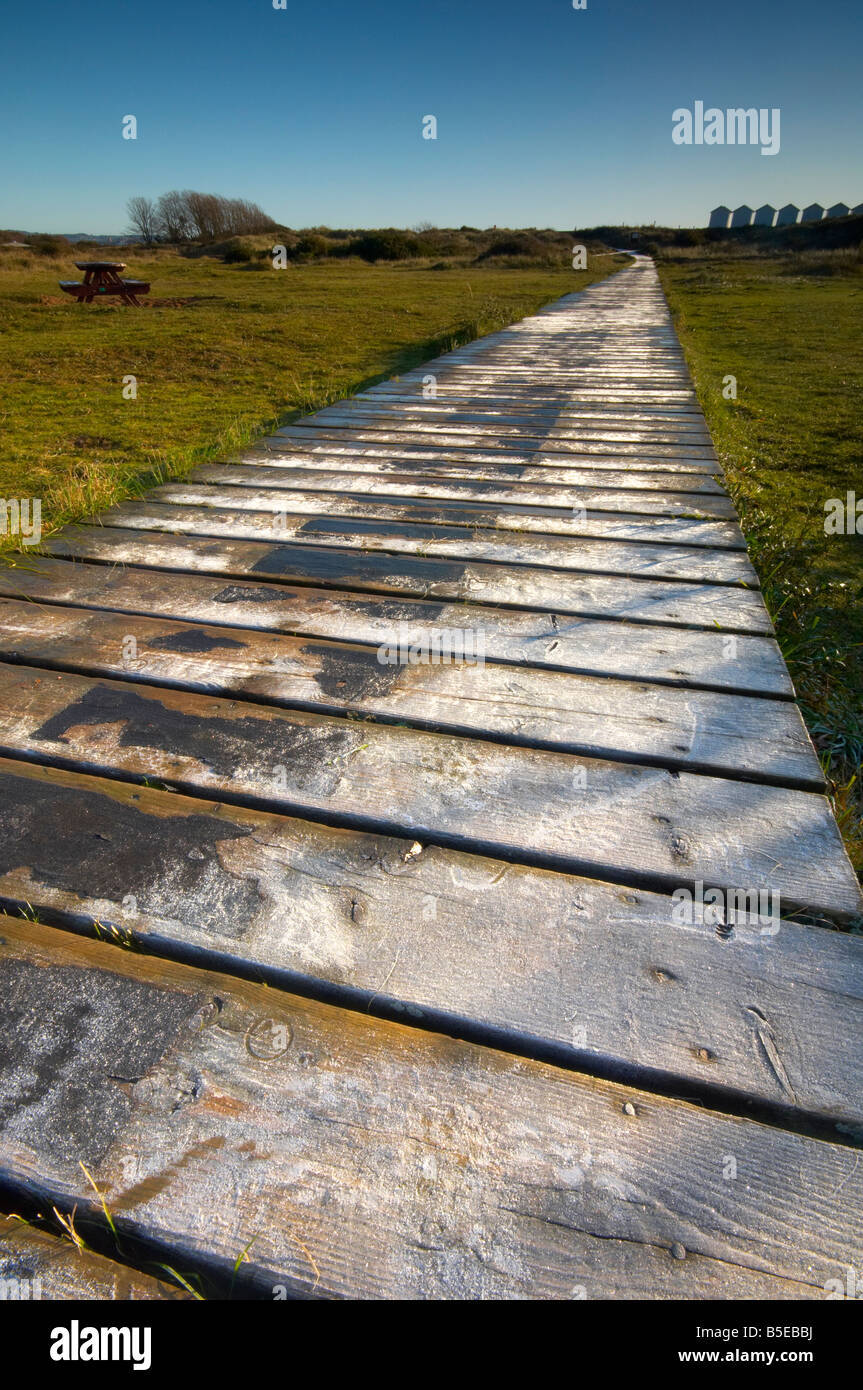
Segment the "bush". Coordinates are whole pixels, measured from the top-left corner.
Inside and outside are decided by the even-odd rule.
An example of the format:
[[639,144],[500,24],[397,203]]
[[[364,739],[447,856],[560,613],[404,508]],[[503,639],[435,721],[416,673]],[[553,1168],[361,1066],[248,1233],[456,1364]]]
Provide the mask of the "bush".
[[677,231],[674,238],[674,245],[686,247],[703,245],[705,241],[705,229],[685,228]]
[[37,254],[48,257],[60,256],[69,250],[69,243],[64,239],[48,237],[40,237],[32,241],[32,248]]
[[495,257],[519,257],[526,256],[535,257],[547,255],[547,247],[537,237],[521,233],[516,233],[496,238],[492,243],[477,255],[476,261],[480,262]]
[[417,238],[402,232],[393,230],[366,234],[349,243],[348,254],[356,255],[369,262],[402,260],[420,256],[422,248]]
[[223,259],[226,264],[243,263],[252,261],[254,257],[254,249],[246,243],[239,240],[233,240],[226,245],[223,255]]
[[289,253],[291,259],[307,260],[324,256],[328,253],[329,245],[327,241],[322,235],[315,233],[306,233],[294,244]]

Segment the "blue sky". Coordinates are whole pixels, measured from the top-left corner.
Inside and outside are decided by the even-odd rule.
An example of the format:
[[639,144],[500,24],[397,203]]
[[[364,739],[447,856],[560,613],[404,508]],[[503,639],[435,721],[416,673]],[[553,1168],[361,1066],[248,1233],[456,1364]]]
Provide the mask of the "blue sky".
[[[287,10],[274,10],[272,0],[148,0],[148,4],[95,0],[80,6],[48,2],[7,8],[0,31],[0,226],[31,231],[123,232],[127,198],[186,187],[251,198],[287,225],[374,226],[386,225],[573,226],[626,222],[702,225],[714,204],[862,201],[863,187],[859,142],[863,12],[857,0],[714,0],[591,0],[579,12],[566,0],[287,0]],[[671,141],[672,111],[700,99],[712,105],[781,108],[781,151],[765,158],[757,147],[678,147]],[[438,120],[438,140],[421,139],[421,119],[432,113]],[[137,116],[138,140],[121,139],[122,117]]]

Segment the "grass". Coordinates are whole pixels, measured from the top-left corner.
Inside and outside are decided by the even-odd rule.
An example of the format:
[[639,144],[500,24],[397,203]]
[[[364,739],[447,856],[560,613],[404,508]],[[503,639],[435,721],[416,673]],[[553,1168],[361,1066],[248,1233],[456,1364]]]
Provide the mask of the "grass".
[[[130,253],[127,275],[152,282],[152,304],[137,310],[108,302],[82,306],[60,292],[58,280],[81,278],[73,260],[88,257],[72,249],[62,259],[13,249],[0,250],[0,371],[5,383],[0,419],[5,446],[0,461],[0,498],[41,498],[43,533],[83,518],[164,479],[221,456],[271,429],[276,423],[323,406],[377,380],[408,369],[446,349],[495,330],[616,269],[613,259],[594,259],[591,272],[575,272],[567,265],[513,269],[455,266],[437,270],[427,263],[369,265],[355,260],[302,264],[276,272],[268,259],[229,265],[213,256],[185,256],[169,249]],[[123,378],[136,377],[137,399],[123,399]],[[0,536],[0,548],[13,549],[15,539]]]
[[[859,329],[863,298],[863,260],[858,249],[760,253],[712,247],[660,252],[658,268],[748,542],[807,723],[828,778],[841,829],[858,872],[863,866],[863,605],[863,535],[825,535],[825,502],[851,491],[863,497],[863,471],[860,460],[863,349]],[[737,400],[722,397],[723,378],[736,377]]]

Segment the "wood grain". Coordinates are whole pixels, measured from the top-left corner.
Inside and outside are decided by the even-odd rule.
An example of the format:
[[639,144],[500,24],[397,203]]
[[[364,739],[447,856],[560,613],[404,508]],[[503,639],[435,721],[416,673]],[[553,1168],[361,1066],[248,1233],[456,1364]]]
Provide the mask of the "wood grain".
[[819,794],[452,736],[244,703],[169,689],[0,665],[0,753],[69,763],[81,769],[163,780],[183,790],[235,799],[252,797],[280,810],[347,825],[394,833],[665,891],[705,884],[723,889],[779,893],[785,914],[800,908],[844,917],[859,912],[862,898],[827,800]]
[[[184,483],[152,490],[153,504],[195,509],[204,527],[216,511],[222,516],[240,512],[238,521],[245,525],[250,513],[265,518],[262,526],[280,537],[402,553],[486,560],[493,563],[632,575],[758,586],[757,576],[745,551],[656,543],[649,521],[629,527],[623,517],[607,527],[584,522],[578,530],[596,529],[598,535],[571,534],[559,536],[528,533],[519,526],[496,528],[495,519],[463,515],[459,526],[404,506],[357,502],[344,496],[242,486],[214,487]],[[119,508],[105,514],[105,521],[122,525],[139,509]]]
[[[321,461],[320,455],[288,455],[289,460],[302,459],[306,472],[339,475],[349,473],[348,483],[358,474],[370,481],[379,479],[382,473],[393,476],[393,480],[407,483],[434,480],[479,483],[487,478],[495,487],[478,487],[480,503],[493,496],[498,488],[512,490],[511,504],[535,508],[550,506],[573,511],[572,492],[584,486],[598,492],[608,490],[678,492],[698,494],[725,495],[723,485],[707,470],[693,472],[652,470],[557,468],[550,465],[508,467],[497,464],[465,466],[444,458],[439,464],[419,470],[397,460],[379,461],[373,467],[341,454],[332,466]],[[190,475],[193,480],[217,482],[238,481],[238,477],[274,486],[278,476],[271,472],[268,479],[259,466],[204,465]],[[295,465],[279,454],[270,460],[270,468],[290,469],[289,476],[294,483]],[[313,478],[303,474],[303,486],[313,486]],[[569,485],[562,489],[553,487],[557,483]],[[534,494],[542,500],[531,503]],[[638,498],[634,498],[633,509],[637,508]]]
[[[127,526],[73,527],[43,540],[43,547],[53,556],[145,565],[158,563],[177,570],[328,586],[342,590],[499,605],[578,616],[772,636],[772,627],[760,594],[737,587],[536,568],[525,568],[351,549],[347,546],[284,544],[250,539],[236,535],[244,528],[232,518],[221,521],[217,511],[198,524],[205,534],[193,534],[194,520],[183,509],[144,505],[127,509]],[[261,527],[248,527],[252,534],[261,534]],[[272,514],[262,520],[272,528]]]
[[523,447],[533,441],[535,448],[551,448],[557,453],[570,455],[611,454],[619,459],[640,457],[713,460],[716,454],[712,446],[665,444],[651,442],[647,444],[568,438],[561,434],[532,436],[513,430],[459,430],[455,427],[445,431],[421,425],[414,428],[358,428],[346,421],[341,428],[333,424],[322,427],[301,424],[283,426],[275,432],[280,437],[297,445],[307,442],[336,441],[342,440],[394,445],[414,440],[425,441],[437,447],[444,448],[462,443],[472,447]]
[[393,623],[377,648],[270,635],[239,629],[0,600],[0,659],[26,664],[138,680],[292,706],[375,716],[453,733],[494,737],[511,742],[820,790],[826,789],[820,766],[795,704],[739,696],[484,663],[485,638],[481,630],[432,628],[432,638],[411,648],[399,623]]
[[0,594],[6,597],[187,620],[380,646],[397,625],[408,643],[422,642],[435,627],[481,629],[485,635],[486,660],[705,689],[790,698],[794,691],[779,649],[773,638],[680,628],[670,632],[653,626],[505,609],[474,604],[386,598],[348,592],[250,581],[239,584],[201,573],[155,568],[175,561],[176,543],[153,534],[139,557],[150,569],[30,556],[25,565],[0,566]]
[[709,921],[678,922],[669,897],[434,846],[418,849],[410,839],[370,834],[21,762],[0,759],[0,823],[4,841],[0,901],[24,911],[52,912],[69,925],[97,930],[106,941],[135,941],[164,956],[185,947],[216,968],[252,967],[272,983],[320,994],[347,1005],[542,1055],[609,1076],[775,1107],[860,1129],[863,1118],[855,1050],[849,1044],[863,1026],[863,945],[858,938],[782,921],[778,929],[742,914],[721,936]]
[[263,1297],[440,1298],[818,1298],[837,1269],[854,1263],[863,1233],[859,1155],[852,1150],[379,1020],[218,975],[128,953],[27,923],[4,919],[0,952],[5,1028],[16,1057],[39,1059],[38,1106],[23,1100],[22,1083],[32,1088],[32,1061],[18,1062],[0,1080],[9,1119],[0,1139],[0,1173],[26,1190],[57,1196],[95,1213],[95,1199],[77,1164],[86,1162],[122,1234],[169,1239],[178,1257],[227,1270],[247,1248],[243,1276]]
[[[296,467],[339,467],[341,460],[347,468],[356,468],[355,459],[376,459],[374,467],[392,466],[400,472],[418,464],[431,464],[434,468],[449,464],[470,467],[477,465],[495,470],[490,476],[512,477],[541,482],[549,469],[554,471],[547,481],[568,481],[573,471],[580,474],[621,470],[621,461],[614,453],[580,456],[574,460],[571,455],[555,453],[554,449],[503,449],[454,445],[435,447],[433,443],[403,442],[396,448],[382,444],[334,440],[318,443],[289,441],[271,434],[255,444],[242,447],[230,460],[234,462],[262,463],[283,458]],[[684,483],[692,476],[721,476],[721,467],[716,461],[691,459],[654,459],[639,457],[636,465],[628,464],[627,468],[640,475],[655,472],[675,475]]]

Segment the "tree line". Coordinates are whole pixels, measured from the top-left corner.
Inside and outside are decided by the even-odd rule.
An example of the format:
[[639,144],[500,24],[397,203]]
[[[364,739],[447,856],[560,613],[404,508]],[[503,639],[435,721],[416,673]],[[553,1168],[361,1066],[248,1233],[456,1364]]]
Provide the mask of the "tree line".
[[276,223],[256,204],[246,200],[196,192],[175,190],[165,193],[155,200],[140,196],[129,199],[127,209],[130,227],[148,246],[160,241],[171,243],[194,241],[210,242],[233,236],[263,232],[275,227]]

